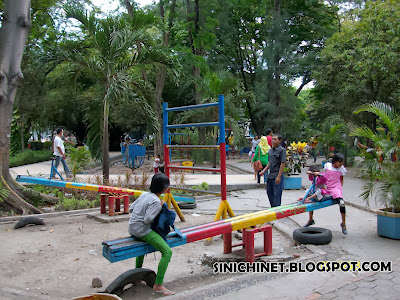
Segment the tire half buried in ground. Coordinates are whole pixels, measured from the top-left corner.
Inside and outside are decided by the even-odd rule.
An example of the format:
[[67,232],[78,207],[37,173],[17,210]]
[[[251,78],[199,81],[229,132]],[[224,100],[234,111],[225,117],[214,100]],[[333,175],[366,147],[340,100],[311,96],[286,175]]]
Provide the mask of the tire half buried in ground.
[[307,244],[322,245],[330,243],[332,239],[332,232],[328,229],[317,227],[300,227],[302,228],[298,228],[293,231],[293,239],[299,243],[303,244]]
[[184,209],[193,209],[197,207],[196,203],[181,202],[177,202],[177,203],[179,207],[179,208]]
[[14,227],[14,229],[18,229],[24,227],[28,225],[45,225],[44,221],[36,217],[30,216],[32,217],[25,217],[18,221]]

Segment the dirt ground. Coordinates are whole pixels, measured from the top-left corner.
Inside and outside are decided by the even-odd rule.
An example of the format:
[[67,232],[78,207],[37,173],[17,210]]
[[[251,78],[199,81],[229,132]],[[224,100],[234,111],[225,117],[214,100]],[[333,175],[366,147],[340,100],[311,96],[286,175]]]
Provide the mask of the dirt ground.
[[[88,218],[84,215],[67,215],[44,219],[46,226],[39,225],[13,230],[14,223],[0,224],[0,251],[2,260],[0,270],[0,299],[69,299],[76,296],[80,296],[103,290],[119,275],[128,270],[134,268],[134,259],[111,263],[102,256],[102,241],[127,236],[128,221],[113,223],[102,223]],[[220,255],[223,251],[222,237],[215,237],[211,245],[207,246],[201,241],[173,248],[173,255],[165,277],[165,284],[168,288],[178,292],[195,288],[229,278],[227,275],[213,275],[211,266],[203,264],[204,253]],[[150,299],[159,298],[149,287],[133,286],[125,291],[121,297],[125,299]],[[183,228],[212,221],[213,215],[194,215],[189,211],[185,211],[186,223],[176,221],[177,228]],[[274,254],[286,252],[288,248],[294,248],[289,241],[274,231],[273,240],[273,245],[280,245],[274,249]],[[144,267],[156,270],[161,253],[154,253],[146,255]],[[94,277],[99,277],[103,282],[103,288],[96,289],[90,286]],[[262,240],[257,239],[256,244],[260,249]]]
[[[127,236],[128,221],[108,223],[102,223],[89,218],[85,215],[63,215],[44,219],[46,226],[38,225],[25,227],[14,231],[14,223],[0,223],[0,299],[68,299],[104,290],[116,277],[135,266],[135,260],[131,259],[115,263],[111,263],[102,256],[102,241],[110,240]],[[204,240],[173,248],[173,255],[165,277],[165,282],[166,287],[177,292],[189,290],[240,275],[214,275],[211,266],[206,264],[205,256],[221,256],[223,252],[223,244],[222,237],[216,236],[210,246],[205,245]],[[299,252],[294,245],[287,239],[274,229],[273,234],[273,254],[278,256]],[[214,215],[207,215],[198,211],[194,215],[192,210],[184,211],[186,222],[180,222],[178,216],[176,225],[179,229],[213,221]],[[153,293],[151,288],[142,286],[132,286],[122,293],[121,299],[153,299],[161,297]],[[160,253],[147,254],[143,267],[156,270],[160,257]],[[110,174],[121,174],[121,181],[128,169],[118,162],[112,164]],[[150,177],[153,171],[151,166],[148,162],[143,167],[133,170],[133,174],[141,174],[146,171]],[[94,277],[99,277],[103,282],[103,288],[93,288],[91,284]],[[255,245],[258,251],[262,250],[262,235],[256,235]],[[86,173],[100,176],[102,170],[94,169]],[[244,253],[242,249],[236,252],[240,260],[244,260]],[[238,238],[233,238],[233,242],[240,242]]]

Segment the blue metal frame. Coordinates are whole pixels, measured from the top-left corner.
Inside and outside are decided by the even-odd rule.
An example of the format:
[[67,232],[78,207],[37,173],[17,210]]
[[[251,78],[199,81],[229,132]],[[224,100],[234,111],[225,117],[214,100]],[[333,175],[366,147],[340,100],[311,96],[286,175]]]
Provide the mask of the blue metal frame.
[[121,143],[121,149],[122,159],[122,163],[127,165],[128,167],[132,167],[137,168],[143,165],[145,159],[145,155],[146,147],[142,146],[143,145],[128,144],[128,157],[126,154],[127,147],[123,146],[123,143]]

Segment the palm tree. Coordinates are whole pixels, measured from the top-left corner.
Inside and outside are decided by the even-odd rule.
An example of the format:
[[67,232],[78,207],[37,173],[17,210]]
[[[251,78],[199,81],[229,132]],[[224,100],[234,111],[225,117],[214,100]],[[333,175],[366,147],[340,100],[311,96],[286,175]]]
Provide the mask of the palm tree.
[[352,130],[351,135],[356,136],[361,136],[371,140],[375,151],[367,152],[363,152],[364,160],[359,163],[365,184],[364,184],[362,196],[368,202],[370,198],[374,195],[379,202],[389,207],[393,208],[393,212],[400,212],[400,161],[396,158],[400,153],[400,115],[390,106],[381,102],[374,102],[371,104],[367,104],[355,109],[354,114],[358,114],[362,112],[368,112],[376,115],[385,126],[385,130],[373,130],[366,126],[358,127]]
[[329,154],[331,146],[332,147],[339,148],[343,146],[344,144],[343,132],[342,128],[343,129],[345,125],[343,123],[340,123],[333,125],[324,133],[319,134],[317,138],[318,143],[319,147],[323,152],[327,160],[329,158]]
[[[90,121],[92,134],[88,134],[95,140],[100,138],[102,154],[103,170],[103,182],[107,182],[109,178],[109,137],[108,133],[110,105],[118,99],[126,98],[136,102],[139,107],[146,109],[144,114],[152,126],[157,128],[158,123],[155,117],[154,109],[149,104],[150,95],[143,90],[144,84],[137,82],[138,78],[134,76],[133,69],[138,68],[144,64],[152,64],[173,67],[172,59],[160,50],[151,46],[150,39],[144,31],[138,30],[133,31],[127,19],[114,17],[109,17],[105,19],[97,19],[93,13],[89,14],[80,7],[66,7],[66,17],[77,19],[82,25],[83,31],[87,33],[90,48],[83,54],[75,52],[67,54],[69,61],[74,64],[79,72],[86,71],[103,86],[104,93],[101,99],[102,109],[100,116],[101,127],[97,127],[99,115],[95,115]],[[139,52],[137,45],[138,40],[143,44]],[[94,128],[100,128],[99,132]]]

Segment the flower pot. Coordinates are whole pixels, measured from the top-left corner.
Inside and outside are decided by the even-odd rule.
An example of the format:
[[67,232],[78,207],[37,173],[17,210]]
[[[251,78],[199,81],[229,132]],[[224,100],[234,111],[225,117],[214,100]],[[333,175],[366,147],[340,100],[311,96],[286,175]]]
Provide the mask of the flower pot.
[[396,239],[400,239],[400,213],[393,213],[390,208],[386,208],[388,209],[381,209],[377,211],[377,232],[379,236],[390,237],[388,238]]
[[284,176],[283,179],[283,188],[287,190],[294,189],[301,189],[301,177],[299,176]]

